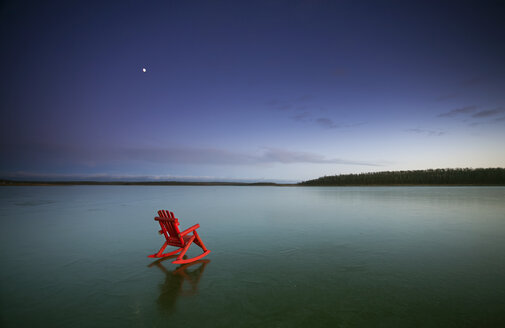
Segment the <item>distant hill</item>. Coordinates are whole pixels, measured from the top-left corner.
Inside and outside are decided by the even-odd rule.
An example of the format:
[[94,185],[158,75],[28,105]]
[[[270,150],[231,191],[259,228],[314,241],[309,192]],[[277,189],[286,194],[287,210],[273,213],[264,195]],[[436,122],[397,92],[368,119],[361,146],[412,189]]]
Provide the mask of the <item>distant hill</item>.
[[435,169],[423,170],[401,171],[388,171],[367,173],[326,176],[317,179],[305,181],[298,184],[305,186],[342,186],[365,185],[505,185],[505,168],[479,168],[475,169],[465,168],[458,168],[454,169]]

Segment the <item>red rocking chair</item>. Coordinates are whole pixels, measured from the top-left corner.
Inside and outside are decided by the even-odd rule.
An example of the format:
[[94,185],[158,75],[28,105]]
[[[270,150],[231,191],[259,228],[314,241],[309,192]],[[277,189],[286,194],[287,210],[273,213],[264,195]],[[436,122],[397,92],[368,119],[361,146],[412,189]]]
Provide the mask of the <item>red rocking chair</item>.
[[[179,222],[177,218],[175,218],[174,213],[166,210],[159,210],[158,213],[159,217],[153,218],[160,223],[162,230],[159,230],[159,234],[164,234],[166,241],[157,253],[147,256],[153,258],[161,258],[177,254],[177,253],[181,252],[172,263],[177,264],[189,263],[201,259],[211,252],[207,249],[199,236],[196,230],[201,225],[197,224],[181,232],[179,229]],[[187,259],[182,259],[190,246],[194,242],[203,250],[203,254]],[[167,253],[162,253],[168,245],[178,247],[180,249]],[[194,234],[189,235],[190,231]]]

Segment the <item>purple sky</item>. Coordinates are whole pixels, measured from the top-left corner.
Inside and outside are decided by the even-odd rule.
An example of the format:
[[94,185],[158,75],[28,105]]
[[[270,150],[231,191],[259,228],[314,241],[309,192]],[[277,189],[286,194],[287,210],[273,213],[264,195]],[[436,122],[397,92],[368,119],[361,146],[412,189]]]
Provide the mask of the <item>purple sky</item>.
[[389,170],[457,167],[505,167],[505,1],[91,1],[3,1],[0,20],[1,62],[0,178],[46,178],[61,179],[92,178],[113,179],[158,178],[167,179],[300,181],[325,175]]

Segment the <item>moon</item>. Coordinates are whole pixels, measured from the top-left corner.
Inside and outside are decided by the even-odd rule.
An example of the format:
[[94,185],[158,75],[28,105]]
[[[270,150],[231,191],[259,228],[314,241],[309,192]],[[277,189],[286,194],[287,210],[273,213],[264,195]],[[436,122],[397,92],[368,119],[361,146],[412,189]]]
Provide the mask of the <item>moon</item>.
[[142,70],[145,74],[146,70],[147,72],[146,68],[142,68]]

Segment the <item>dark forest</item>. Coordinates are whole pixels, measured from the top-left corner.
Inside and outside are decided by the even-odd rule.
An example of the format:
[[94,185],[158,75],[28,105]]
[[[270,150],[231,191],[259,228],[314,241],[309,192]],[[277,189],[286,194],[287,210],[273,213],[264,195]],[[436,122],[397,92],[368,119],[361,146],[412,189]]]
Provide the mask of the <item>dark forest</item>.
[[505,168],[479,168],[475,169],[467,168],[457,168],[455,169],[437,169],[421,170],[399,171],[389,171],[366,173],[326,176],[315,179],[302,182],[298,185],[313,186],[335,186],[358,185],[505,185]]

